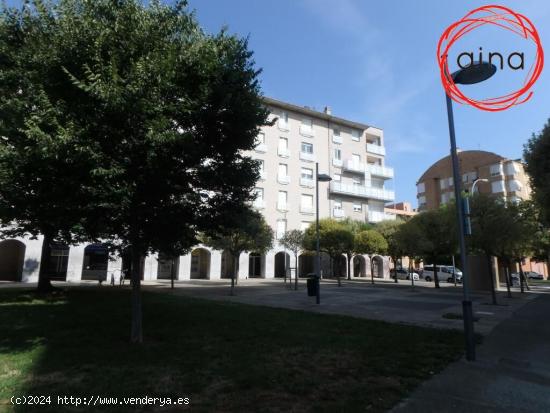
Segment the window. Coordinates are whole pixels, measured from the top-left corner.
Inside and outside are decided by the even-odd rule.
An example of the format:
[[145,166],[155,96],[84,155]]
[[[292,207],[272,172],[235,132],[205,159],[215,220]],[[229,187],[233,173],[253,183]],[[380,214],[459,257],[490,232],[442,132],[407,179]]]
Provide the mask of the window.
[[282,111],[279,117],[278,123],[278,127],[283,130],[288,130],[289,128],[288,117],[288,113],[283,111]]
[[512,162],[507,163],[505,166],[506,175],[514,175],[518,173],[519,171],[519,169],[515,162],[512,161]]
[[339,200],[335,200],[334,203],[334,209],[341,210],[342,208],[342,202]]
[[258,208],[263,208],[264,206],[264,189],[262,188],[255,188],[254,190],[255,198],[254,202],[254,206]]
[[519,191],[521,191],[522,187],[521,183],[517,180],[511,180],[509,181],[508,182],[508,187],[510,192]]
[[287,157],[289,156],[288,145],[288,139],[284,137],[280,137],[279,139],[278,154],[280,156]]
[[265,179],[265,164],[264,160],[258,160],[259,162],[259,167],[260,179]]
[[426,205],[426,197],[424,196],[419,196],[418,199],[419,206]]
[[445,179],[440,179],[439,184],[440,182],[440,189],[445,189],[447,186],[447,180]]
[[313,136],[313,124],[311,119],[307,118],[303,118],[300,127],[300,133],[303,135],[309,136]]
[[303,231],[307,230],[311,224],[311,222],[303,221],[302,221],[300,225],[300,230]]
[[425,184],[422,182],[421,182],[417,184],[417,193],[424,193],[425,191]]
[[259,152],[266,152],[267,150],[266,144],[265,141],[265,134],[264,132],[260,132],[257,137],[256,139],[256,143],[255,150]]
[[309,213],[313,212],[313,195],[306,194],[302,194],[301,197],[301,203],[300,208],[301,212],[304,212]]
[[498,164],[494,164],[490,166],[490,172],[491,176],[495,176],[502,175],[502,166],[499,162]]
[[277,209],[282,210],[287,210],[288,206],[287,203],[288,195],[286,191],[279,191],[278,194]]
[[358,154],[352,154],[352,162],[354,166],[359,166],[361,162],[361,156]]
[[276,233],[277,235],[277,239],[281,239],[284,235],[286,231],[286,220],[278,220],[277,223],[277,229]]
[[334,151],[334,159],[339,160],[341,160],[341,149],[335,148]]
[[333,176],[333,180],[337,182],[340,182],[341,180],[341,174],[334,174]]
[[354,141],[360,141],[360,136],[359,131],[355,130],[352,130],[351,133],[353,142]]
[[362,205],[360,204],[355,203],[354,202],[353,207],[354,212],[361,212],[362,210]]
[[301,151],[302,153],[313,154],[313,146],[311,143],[307,143],[303,142],[301,144]]
[[278,181],[281,183],[285,184],[289,183],[288,170],[288,165],[286,164],[279,164],[278,173]]
[[313,170],[308,168],[301,168],[301,178],[308,180],[313,180]]
[[503,180],[498,180],[500,181],[495,181],[491,183],[493,193],[498,193],[505,192],[505,184]]

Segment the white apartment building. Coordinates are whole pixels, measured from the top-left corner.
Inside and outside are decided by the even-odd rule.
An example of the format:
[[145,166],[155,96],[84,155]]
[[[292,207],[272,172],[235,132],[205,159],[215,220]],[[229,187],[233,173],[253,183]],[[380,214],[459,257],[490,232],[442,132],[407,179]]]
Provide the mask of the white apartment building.
[[[261,179],[257,181],[255,207],[261,211],[279,239],[286,230],[305,229],[315,221],[315,165],[319,163],[319,172],[330,175],[333,180],[329,183],[320,182],[319,199],[320,217],[348,218],[370,222],[375,222],[396,217],[383,211],[385,204],[395,201],[394,192],[385,188],[386,181],[393,178],[394,170],[385,165],[385,149],[383,131],[379,128],[333,116],[328,107],[322,112],[265,97],[265,103],[275,124],[261,128],[256,148],[249,155],[261,161]],[[174,259],[153,255],[144,258],[143,280],[175,278],[179,280],[229,278],[234,264],[228,253],[198,245],[191,253]],[[54,247],[50,264],[52,278],[76,282],[82,279],[93,279],[106,274],[109,281],[112,275],[117,281],[126,264],[124,259],[109,259],[106,249],[100,245],[81,245],[74,247],[59,246]],[[35,240],[17,239],[0,242],[0,280],[37,281],[41,246],[41,238]],[[276,242],[274,249],[262,255],[251,252],[243,253],[239,259],[239,278],[257,277],[262,278],[282,277],[289,265],[293,265],[294,257]],[[352,276],[369,276],[372,258],[376,277],[389,277],[389,266],[387,257],[365,255],[353,257]],[[302,253],[299,258],[298,274],[303,275],[313,272],[313,257]]]

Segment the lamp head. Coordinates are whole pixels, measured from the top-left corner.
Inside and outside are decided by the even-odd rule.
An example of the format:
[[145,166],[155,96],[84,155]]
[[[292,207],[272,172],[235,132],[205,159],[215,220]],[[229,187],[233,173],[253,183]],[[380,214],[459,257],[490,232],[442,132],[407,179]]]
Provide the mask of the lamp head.
[[455,84],[461,84],[466,85],[479,83],[484,81],[490,78],[495,74],[497,69],[495,65],[491,63],[487,62],[478,62],[461,69],[451,74],[451,76]]

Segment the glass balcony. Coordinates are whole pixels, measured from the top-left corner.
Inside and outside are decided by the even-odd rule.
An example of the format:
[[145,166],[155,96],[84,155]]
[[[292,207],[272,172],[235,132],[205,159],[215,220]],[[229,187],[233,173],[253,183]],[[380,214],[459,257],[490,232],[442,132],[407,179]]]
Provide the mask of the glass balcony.
[[395,197],[394,191],[388,190],[381,188],[367,187],[367,186],[352,184],[343,184],[340,182],[331,181],[330,186],[330,191],[334,193],[342,194],[352,196],[369,199],[375,199],[390,202],[394,201]]
[[301,177],[303,178],[300,178],[300,185],[302,186],[311,188],[314,187],[314,181],[313,179],[305,178]]
[[314,162],[315,160],[315,155],[311,153],[304,152],[300,152],[300,159],[306,161],[310,162]]
[[379,165],[367,164],[366,170],[372,175],[375,176],[382,177],[388,179],[390,179],[394,177],[394,169],[390,167],[387,167]]
[[333,165],[337,167],[342,167],[343,163],[341,159],[339,159],[333,158],[332,161]]
[[367,152],[383,156],[386,154],[385,148],[386,147],[375,144],[367,143],[366,146]]
[[359,173],[364,174],[365,170],[365,164],[349,159],[344,164],[344,170],[351,172],[355,172]]

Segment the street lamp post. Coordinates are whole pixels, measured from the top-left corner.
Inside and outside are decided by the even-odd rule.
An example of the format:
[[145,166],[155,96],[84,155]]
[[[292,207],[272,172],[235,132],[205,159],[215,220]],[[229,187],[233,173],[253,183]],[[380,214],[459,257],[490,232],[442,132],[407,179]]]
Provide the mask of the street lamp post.
[[479,178],[475,180],[474,179],[471,190],[473,196],[475,194],[475,190],[476,186],[479,182],[489,182],[489,180],[484,178]]
[[316,303],[320,304],[320,249],[319,226],[319,182],[328,182],[332,180],[331,176],[324,174],[319,174],[319,165],[320,164],[316,163],[316,177],[315,175],[316,183],[316,258],[315,263],[316,285]]
[[[450,142],[450,147],[457,214],[457,218],[459,233],[459,243],[463,274],[463,315],[465,335],[466,356],[467,360],[471,361],[475,360],[475,343],[473,319],[472,303],[469,290],[469,282],[467,262],[467,254],[465,242],[465,226],[461,184],[456,143],[452,101],[446,92],[446,101]],[[491,77],[496,71],[496,66],[490,63],[479,62],[453,73],[451,76],[454,83],[465,85],[479,83]]]

